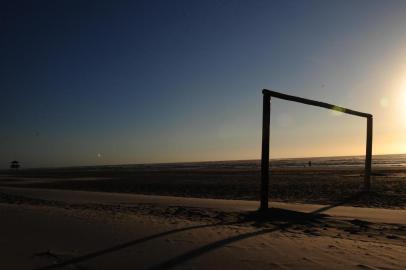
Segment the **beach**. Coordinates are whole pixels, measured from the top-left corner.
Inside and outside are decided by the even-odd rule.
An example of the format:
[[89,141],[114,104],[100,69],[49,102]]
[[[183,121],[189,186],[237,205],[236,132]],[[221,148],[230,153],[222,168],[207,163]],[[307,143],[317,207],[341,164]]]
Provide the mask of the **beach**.
[[[104,166],[59,168],[29,169],[13,172],[8,170],[0,172],[0,186],[39,188],[111,192],[203,198],[246,200],[259,200],[260,180],[260,174],[259,161],[231,161],[227,162],[207,162],[117,166]],[[271,201],[322,204],[340,204],[356,206],[406,209],[406,160],[405,155],[393,155],[375,158],[371,182],[372,186],[370,194],[362,193],[364,182],[364,169],[362,165],[363,159],[356,157],[313,159],[313,166],[307,166],[307,159],[295,159],[275,161],[271,163],[269,194]]]
[[0,270],[188,269],[243,270],[247,269],[320,270],[406,270],[406,70],[405,65],[406,1],[170,1],[164,0],[112,1],[106,0],[74,1],[6,1],[1,1],[1,78],[0,229]]
[[372,191],[367,193],[363,191],[363,166],[339,165],[325,165],[301,166],[302,162],[295,161],[271,168],[269,211],[259,212],[259,168],[256,162],[201,163],[128,166],[119,166],[30,169],[15,171],[3,171],[0,175],[0,212],[4,234],[1,239],[2,265],[8,269],[250,269],[404,269],[406,265],[406,169],[402,166],[375,166],[373,170]]
[[225,268],[230,269],[403,269],[406,264],[406,235],[405,210],[358,208],[344,206],[330,207],[318,205],[271,203],[269,212],[260,215],[257,211],[257,202],[240,200],[200,199],[98,192],[16,188],[0,188],[0,201],[2,230],[7,232],[2,237],[3,266],[7,269],[199,269]]

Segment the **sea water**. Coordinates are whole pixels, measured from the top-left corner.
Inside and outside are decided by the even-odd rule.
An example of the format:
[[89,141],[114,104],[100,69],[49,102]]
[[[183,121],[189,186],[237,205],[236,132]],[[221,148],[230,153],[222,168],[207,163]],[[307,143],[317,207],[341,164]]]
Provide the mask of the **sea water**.
[[[127,168],[132,167],[136,169],[161,170],[168,169],[174,169],[178,170],[187,169],[247,169],[260,168],[260,160],[236,160],[232,161],[217,161],[195,162],[169,163],[126,165]],[[309,166],[309,162],[310,160],[313,167],[345,167],[349,166],[358,167],[363,167],[365,163],[365,156],[341,156],[337,157],[317,157],[295,158],[271,159],[270,162],[270,167],[284,167],[288,168],[293,167],[302,167]],[[374,155],[372,160],[373,166],[382,167],[406,167],[406,154],[397,154],[395,155]]]

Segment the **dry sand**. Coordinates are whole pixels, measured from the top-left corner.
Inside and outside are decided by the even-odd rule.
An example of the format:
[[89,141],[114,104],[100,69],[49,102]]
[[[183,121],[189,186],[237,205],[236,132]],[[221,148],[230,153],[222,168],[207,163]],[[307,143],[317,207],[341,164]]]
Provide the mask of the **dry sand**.
[[2,269],[220,269],[406,269],[406,210],[394,210],[345,207],[341,206],[332,208],[327,206],[278,203],[268,213],[260,214],[255,212],[258,202],[208,199],[200,199],[77,191],[15,188],[0,188],[1,248]]

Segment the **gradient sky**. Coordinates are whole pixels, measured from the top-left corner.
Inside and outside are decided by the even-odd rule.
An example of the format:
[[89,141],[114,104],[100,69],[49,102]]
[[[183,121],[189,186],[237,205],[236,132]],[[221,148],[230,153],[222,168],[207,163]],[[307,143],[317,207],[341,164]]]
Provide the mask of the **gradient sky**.
[[[0,5],[0,121],[0,167],[5,168],[11,160],[17,159],[26,167],[245,159],[258,159],[260,155],[262,98],[261,89],[266,88],[327,102],[374,114],[374,154],[406,153],[406,1],[126,1],[70,1],[2,1]],[[271,106],[271,158],[311,156],[364,155],[366,120],[361,118],[334,114],[328,110],[274,99]]]

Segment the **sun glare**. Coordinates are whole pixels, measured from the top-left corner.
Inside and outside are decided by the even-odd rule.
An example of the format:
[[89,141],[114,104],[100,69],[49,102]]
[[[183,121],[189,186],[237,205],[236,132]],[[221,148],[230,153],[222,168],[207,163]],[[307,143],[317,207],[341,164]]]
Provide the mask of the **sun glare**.
[[[395,109],[406,118],[406,79],[403,79],[398,82],[396,99],[394,95],[393,104]],[[381,99],[381,106],[383,105]],[[389,101],[388,104],[386,105],[389,105]]]
[[402,113],[405,118],[406,116],[406,83],[404,88],[403,86],[403,90],[402,88],[399,96],[399,101],[398,99],[399,106],[398,104],[400,112]]
[[380,100],[380,104],[382,108],[387,108],[389,104],[389,102],[388,98],[384,97],[383,96]]
[[406,112],[406,86],[405,89],[402,91],[401,96],[401,109]]

